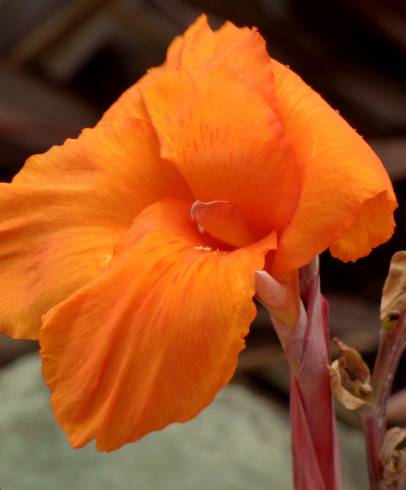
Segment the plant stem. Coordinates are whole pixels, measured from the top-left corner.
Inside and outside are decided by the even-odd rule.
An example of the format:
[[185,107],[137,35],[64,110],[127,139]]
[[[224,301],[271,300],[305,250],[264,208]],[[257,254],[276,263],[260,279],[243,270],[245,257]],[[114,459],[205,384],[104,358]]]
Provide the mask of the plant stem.
[[372,384],[374,396],[374,401],[372,405],[365,405],[360,411],[365,436],[370,490],[397,490],[400,486],[401,482],[399,480],[399,485],[388,487],[383,480],[381,460],[381,451],[386,431],[386,412],[387,404],[392,388],[394,378],[398,365],[406,344],[406,314],[403,314],[395,326],[389,329],[381,328],[378,353],[374,368],[372,380]]
[[369,490],[379,490],[379,483],[381,479],[381,474],[380,449],[378,432],[379,433],[378,425],[379,425],[375,407],[362,408],[360,412],[365,438],[366,453],[368,468]]
[[328,305],[321,293],[317,257],[311,264],[300,271],[300,288],[301,298],[298,318],[295,326],[285,324],[280,314],[283,309],[294,309],[295,305],[285,299],[294,297],[284,285],[279,283],[268,274],[262,271],[258,272],[256,286],[257,296],[270,313],[274,327],[280,340],[291,370],[290,409],[292,428],[292,461],[294,486],[295,490],[341,490],[341,480],[338,441],[328,365],[330,361],[328,321]]

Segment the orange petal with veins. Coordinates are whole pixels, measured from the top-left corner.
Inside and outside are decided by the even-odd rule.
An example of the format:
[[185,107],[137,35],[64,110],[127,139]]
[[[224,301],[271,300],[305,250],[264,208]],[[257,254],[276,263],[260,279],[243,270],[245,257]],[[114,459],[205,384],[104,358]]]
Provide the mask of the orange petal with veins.
[[344,260],[355,260],[369,253],[372,248],[388,240],[394,229],[393,212],[397,205],[391,183],[382,163],[363,139],[313,90],[289,69],[273,61],[277,104],[275,109],[290,143],[304,172],[304,178],[301,196],[296,212],[281,238],[272,271],[276,273],[296,269],[306,264],[316,255],[332,245],[332,254]]
[[187,68],[199,69],[221,67],[247,87],[261,95],[268,104],[274,103],[274,80],[271,61],[266,49],[265,41],[255,28],[238,28],[230,22],[226,22],[219,30],[213,31],[208,24],[206,15],[202,15],[188,28],[182,36],[176,37],[169,47],[167,53],[167,58],[164,64],[158,67],[150,69],[148,73],[121,95],[119,99],[109,108],[102,118],[103,122],[111,120],[115,118],[128,116],[137,118],[148,119],[140,93],[141,86],[146,82],[168,70],[177,70]]
[[99,450],[109,451],[136,440],[149,432],[161,429],[170,423],[187,421],[208,405],[217,393],[230,379],[235,369],[239,352],[244,348],[244,339],[257,311],[252,299],[255,291],[255,271],[263,267],[265,253],[276,246],[275,234],[258,243],[232,252],[216,252],[208,250],[190,217],[190,206],[188,202],[166,200],[151,205],[137,217],[129,233],[123,238],[109,269],[52,310],[46,315],[40,338],[44,377],[52,392],[52,403],[56,418],[67,433],[73,446],[80,447],[95,439]]
[[388,192],[384,191],[374,197],[366,200],[362,203],[353,223],[343,234],[339,239],[330,244],[330,251],[332,255],[346,262],[351,261],[355,261],[360,257],[368,255],[372,249],[378,246],[389,239],[393,233],[395,223],[393,218],[394,200],[388,198]]
[[129,119],[120,121],[109,126],[85,131],[77,140],[68,140],[62,147],[54,147],[44,154],[31,157],[11,184],[0,184],[0,331],[18,338],[37,338],[43,313],[108,268],[117,239],[131,224],[135,216],[147,205],[159,199],[169,196],[189,198],[190,194],[184,182],[171,165],[160,160],[156,138],[150,126],[143,122]]
[[292,218],[298,201],[302,179],[295,157],[285,137],[281,126],[274,113],[259,94],[249,89],[222,69],[214,68],[210,70],[183,70],[179,72],[167,72],[144,84],[141,89],[146,106],[160,141],[162,157],[173,162],[190,186],[196,199],[204,202],[215,201],[227,201],[241,209],[249,219],[251,227],[262,236],[274,230],[279,232],[285,228]]
[[274,79],[271,60],[267,51],[265,40],[258,32],[256,28],[239,28],[230,22],[226,22],[217,31],[213,31],[208,24],[206,15],[202,15],[187,29],[183,35],[175,39],[168,50],[167,61],[163,66],[168,69],[190,68],[195,69],[221,67],[237,78],[248,88],[262,95],[267,104],[274,103]]

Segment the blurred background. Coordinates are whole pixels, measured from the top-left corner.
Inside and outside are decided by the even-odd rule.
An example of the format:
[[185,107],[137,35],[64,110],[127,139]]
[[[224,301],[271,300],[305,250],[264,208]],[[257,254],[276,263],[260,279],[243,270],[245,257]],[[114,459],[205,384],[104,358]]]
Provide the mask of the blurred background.
[[[149,68],[163,61],[167,44],[202,12],[207,13],[212,27],[218,27],[226,18],[240,25],[257,26],[267,41],[270,54],[296,71],[358,130],[382,158],[395,186],[400,206],[396,216],[398,227],[393,240],[355,264],[345,265],[324,254],[321,259],[323,288],[330,302],[332,334],[361,351],[368,362],[372,362],[376,353],[380,293],[392,253],[406,247],[406,2],[399,0],[307,0],[111,0],[0,0],[0,180],[9,181],[29,156],[78,134],[81,128],[93,125],[114,100]],[[284,360],[266,314],[260,311],[248,340],[248,349],[242,354],[235,382],[284,409],[288,407],[288,377]],[[28,342],[15,343],[0,336],[0,366],[4,367],[19,356],[36,349],[36,345]],[[349,426],[358,426],[357,418],[339,409],[339,417]],[[395,384],[397,389],[403,388],[406,366],[404,361]],[[393,419],[406,418],[406,411],[398,410]]]

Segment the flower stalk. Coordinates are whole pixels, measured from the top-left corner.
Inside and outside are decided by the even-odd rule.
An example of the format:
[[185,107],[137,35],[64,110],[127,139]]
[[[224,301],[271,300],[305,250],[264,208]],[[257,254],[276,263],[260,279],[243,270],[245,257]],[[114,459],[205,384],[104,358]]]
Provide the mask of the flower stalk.
[[290,407],[292,430],[292,450],[294,486],[295,490],[340,490],[341,484],[338,441],[328,367],[330,356],[328,326],[328,303],[321,294],[317,259],[312,264],[300,271],[300,286],[301,298],[299,318],[295,327],[290,327],[274,316],[273,311],[280,311],[280,305],[274,304],[273,299],[280,300],[281,295],[277,293],[281,286],[274,279],[264,273],[257,273],[257,294],[270,313],[275,328],[279,337],[291,370]]
[[386,431],[386,411],[389,398],[391,393],[393,382],[398,365],[406,344],[406,313],[404,313],[394,327],[388,328],[383,325],[380,335],[379,349],[373,373],[372,384],[374,396],[372,404],[364,405],[360,411],[365,437],[368,467],[369,485],[370,490],[399,490],[404,475],[400,475],[397,481],[386,482],[384,476],[384,467],[382,463],[382,451],[384,446]]
[[[372,404],[363,406],[360,412],[365,434],[370,490],[399,490],[406,475],[404,460],[406,456],[405,450],[398,447],[403,441],[403,430],[396,428],[387,431],[386,422],[386,415],[387,407],[398,365],[406,345],[406,251],[400,251],[393,256],[387,278],[384,285],[381,306],[381,318],[382,324],[377,358],[375,364],[372,378],[373,400]],[[394,438],[394,429],[396,433]]]

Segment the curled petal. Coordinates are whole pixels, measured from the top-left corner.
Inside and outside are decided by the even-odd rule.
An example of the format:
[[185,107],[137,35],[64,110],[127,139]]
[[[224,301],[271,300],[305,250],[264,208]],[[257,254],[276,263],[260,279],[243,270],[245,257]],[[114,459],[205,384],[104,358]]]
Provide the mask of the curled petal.
[[388,199],[388,193],[384,191],[375,197],[366,200],[362,203],[353,223],[343,234],[340,238],[330,245],[330,251],[332,255],[344,261],[355,261],[360,257],[368,255],[372,249],[385,242],[392,236],[395,224],[393,216],[394,202]]
[[191,209],[191,217],[198,225],[202,233],[208,232],[212,237],[217,239],[226,244],[239,248],[250,244],[256,241],[260,238],[250,227],[248,218],[244,214],[239,208],[226,201],[213,201],[205,203],[200,201],[195,201]]
[[204,69],[220,66],[249,88],[255,91],[263,97],[268,104],[274,101],[274,82],[271,61],[266,49],[265,41],[255,28],[238,28],[230,22],[226,22],[218,31],[213,31],[208,24],[206,15],[202,15],[190,26],[182,36],[176,37],[169,47],[166,60],[163,65],[149,70],[147,74],[139,81],[128,89],[109,109],[105,114],[102,121],[106,121],[120,117],[134,117],[144,119],[148,118],[140,93],[140,89],[143,84],[169,70],[178,70],[186,68]]
[[226,22],[219,30],[213,31],[208,24],[206,15],[201,15],[187,30],[184,35],[176,38],[169,48],[165,68],[172,69],[195,68],[199,69],[220,66],[229,72],[249,88],[262,95],[266,102],[270,104],[274,102],[274,79],[271,61],[266,49],[266,43],[262,36],[258,33],[256,28],[239,28],[230,22]]
[[397,205],[389,178],[381,162],[361,137],[314,91],[289,69],[274,61],[276,100],[276,111],[289,141],[304,171],[304,179],[301,197],[295,215],[282,237],[273,268],[274,273],[300,267],[331,245],[333,254],[344,260],[354,260],[365,255],[374,247],[387,240],[393,232],[393,212]]
[[2,184],[0,195],[0,291],[0,331],[19,338],[37,338],[42,314],[109,266],[117,239],[131,224],[135,215],[147,205],[169,195],[184,197],[190,195],[187,187],[172,166],[160,159],[154,133],[146,123],[133,120],[123,120],[109,126],[85,131],[77,140],[69,140],[62,146],[53,148],[44,154],[31,157],[11,184]]
[[98,449],[109,451],[173,422],[182,422],[191,418],[208,405],[222,386],[228,382],[234,371],[239,353],[244,347],[244,338],[256,312],[253,300],[255,271],[263,267],[265,253],[277,245],[273,235],[254,245],[231,252],[212,251],[201,241],[201,237],[190,217],[190,204],[180,201],[161,201],[150,206],[136,218],[130,231],[121,241],[111,267],[103,274],[46,314],[40,341],[44,376],[51,390],[55,415],[74,446],[82,446],[96,438]]
[[161,153],[164,158],[173,162],[190,186],[196,198],[201,201],[227,201],[239,207],[249,219],[252,226],[263,235],[274,230],[280,232],[290,221],[298,201],[301,184],[301,175],[294,156],[287,142],[276,116],[260,95],[250,90],[221,68],[209,70],[185,70],[178,72],[166,72],[142,87],[142,94],[153,124],[156,129],[161,145]]

